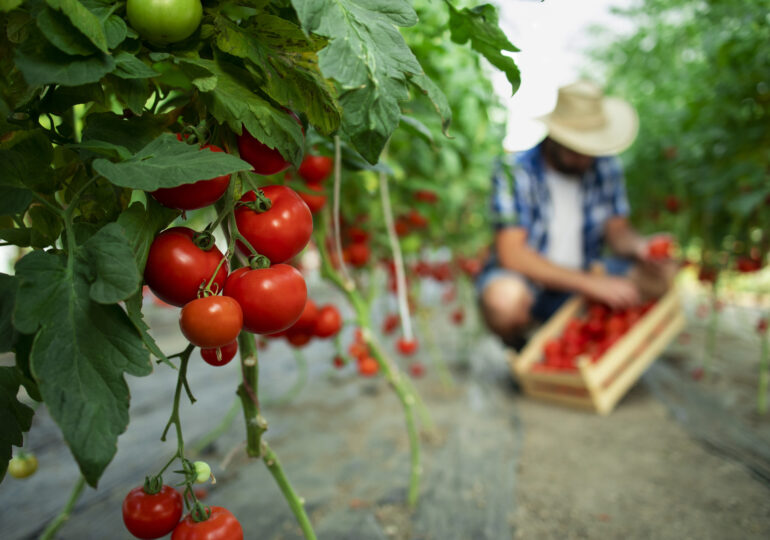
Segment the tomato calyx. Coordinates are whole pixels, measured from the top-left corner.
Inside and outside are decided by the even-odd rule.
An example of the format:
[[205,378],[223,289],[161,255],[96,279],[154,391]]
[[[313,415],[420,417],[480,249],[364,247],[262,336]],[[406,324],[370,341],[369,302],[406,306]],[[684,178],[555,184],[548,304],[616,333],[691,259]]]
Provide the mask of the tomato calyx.
[[264,193],[260,188],[254,191],[256,198],[254,201],[240,201],[235,205],[245,207],[257,213],[263,213],[271,209],[272,205],[272,201]]
[[249,267],[253,270],[265,269],[270,267],[271,263],[270,259],[265,256],[258,253],[254,253],[249,259]]
[[161,492],[163,485],[163,480],[161,475],[154,476],[147,476],[144,481],[143,490],[147,495],[155,495]]
[[195,245],[199,248],[204,251],[210,251],[215,245],[215,239],[212,233],[208,229],[203,231],[194,233],[192,240]]

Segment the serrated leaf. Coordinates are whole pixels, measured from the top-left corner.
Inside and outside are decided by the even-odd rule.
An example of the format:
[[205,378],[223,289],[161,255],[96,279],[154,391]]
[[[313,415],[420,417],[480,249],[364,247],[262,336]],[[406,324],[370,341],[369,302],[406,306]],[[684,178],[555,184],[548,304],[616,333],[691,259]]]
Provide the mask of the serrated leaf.
[[57,48],[64,53],[72,55],[89,56],[97,51],[91,41],[75,28],[64,14],[46,7],[39,12],[36,20],[37,26],[46,38]]
[[72,24],[100,50],[107,53],[107,41],[103,27],[99,18],[85,7],[82,3],[77,0],[46,0],[46,3],[52,8],[60,11],[68,17]]
[[120,51],[114,56],[116,64],[116,68],[113,74],[124,79],[142,79],[151,78],[161,74],[159,73],[133,55],[124,51]]
[[188,77],[191,83],[201,92],[210,92],[216,89],[218,81],[217,77],[206,67],[194,63],[186,62],[182,62],[180,67],[183,74]]
[[263,144],[279,150],[283,157],[296,165],[300,163],[303,153],[304,137],[300,126],[291,116],[277,109],[253,92],[254,80],[248,72],[231,64],[219,63],[211,60],[179,58],[178,62],[193,64],[204,68],[217,77],[217,84],[214,90],[203,95],[211,113],[220,123],[227,123],[235,133],[241,134],[243,127]]
[[72,273],[68,269],[66,256],[36,251],[22,258],[15,267],[19,282],[14,322],[19,331],[32,334],[39,327],[31,352],[31,369],[51,416],[59,426],[65,439],[89,484],[95,487],[102,473],[116,453],[118,436],[125,430],[129,420],[128,411],[130,397],[124,374],[142,376],[151,373],[152,367],[140,336],[123,310],[116,305],[101,305],[89,298],[90,284],[87,277],[92,271],[81,261],[76,259]]
[[1,366],[0,371],[0,481],[4,478],[8,463],[12,456],[12,446],[22,447],[24,433],[29,431],[34,413],[33,409],[18,401],[17,396],[21,382],[21,376],[15,367]]
[[339,100],[343,110],[342,127],[356,149],[371,163],[376,163],[387,139],[397,126],[400,116],[399,102],[408,99],[406,80],[408,76],[422,74],[422,69],[396,27],[414,25],[418,18],[407,0],[350,0],[338,2],[333,0],[291,0],[305,31],[330,38],[329,45],[319,52],[320,68],[325,77],[336,80],[345,92]]
[[521,83],[520,71],[511,57],[504,55],[501,51],[516,52],[520,51],[508,39],[499,26],[499,21],[496,6],[485,4],[472,8],[464,8],[460,10],[454,7],[449,0],[444,0],[449,8],[451,37],[455,43],[463,44],[469,41],[473,49],[480,53],[494,66],[504,72],[512,88],[512,94],[516,93]]
[[126,119],[111,113],[90,114],[86,118],[86,124],[83,131],[83,143],[90,141],[101,141],[124,147],[133,153],[137,152],[156,138],[167,129],[174,120],[164,115],[157,115],[145,114],[140,117]]
[[410,76],[410,81],[416,85],[430,100],[433,104],[442,121],[442,132],[448,136],[448,129],[452,119],[452,112],[446,96],[427,75],[423,74]]
[[111,56],[104,54],[97,54],[85,57],[67,55],[46,43],[29,43],[33,40],[28,40],[28,44],[16,50],[15,57],[15,63],[29,85],[36,86],[42,86],[48,84],[60,84],[64,86],[78,86],[96,82],[115,68],[115,62]]
[[0,272],[0,353],[8,352],[12,350],[15,336],[15,330],[12,323],[12,315],[15,303],[17,289],[18,285],[15,277]]
[[145,345],[151,354],[171,367],[175,369],[177,368],[171,363],[152,337],[149,333],[149,327],[144,320],[141,309],[142,307],[143,295],[141,290],[126,300],[126,310],[129,318],[139,332]]
[[102,304],[109,304],[116,303],[127,298],[138,290],[141,280],[129,241],[120,225],[113,222],[103,227],[78,249],[78,255],[93,271],[95,278],[91,284],[89,292],[91,299]]
[[93,162],[93,169],[116,185],[129,188],[153,191],[162,187],[175,187],[183,184],[217,177],[251,169],[250,165],[236,157],[223,152],[210,152],[177,140],[176,136],[168,133],[159,137],[128,160],[116,163],[103,159],[98,159]]
[[140,273],[143,273],[150,247],[157,233],[166,227],[179,215],[179,211],[161,206],[152,197],[147,197],[147,208],[139,202],[134,203],[121,213],[117,222],[123,229],[130,242],[134,255],[136,266]]

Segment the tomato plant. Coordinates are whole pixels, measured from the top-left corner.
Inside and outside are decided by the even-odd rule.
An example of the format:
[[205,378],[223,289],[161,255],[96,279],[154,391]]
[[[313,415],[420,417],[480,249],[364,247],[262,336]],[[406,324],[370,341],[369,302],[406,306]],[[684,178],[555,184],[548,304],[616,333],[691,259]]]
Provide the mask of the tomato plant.
[[307,301],[307,288],[304,278],[294,267],[284,264],[277,264],[268,268],[255,269],[241,268],[229,275],[224,290],[224,295],[234,298],[240,305],[243,311],[243,326],[247,331],[259,334],[271,334],[285,330],[297,321],[304,309]]
[[146,486],[138,486],[131,490],[124,499],[122,506],[123,522],[130,533],[137,538],[146,539],[153,539],[162,537],[170,533],[177,525],[182,517],[183,509],[182,497],[177,490],[167,485],[162,485],[158,492],[148,492]]
[[184,335],[193,345],[203,348],[215,348],[224,347],[235,340],[243,327],[244,317],[239,303],[233,298],[226,296],[208,296],[191,301],[185,305],[181,311],[179,321],[181,330]]
[[195,243],[195,231],[185,227],[175,227],[164,231],[154,239],[150,248],[144,274],[145,281],[155,295],[165,302],[180,307],[197,298],[200,290],[217,272],[214,281],[215,287],[221,291],[227,277],[228,267],[226,263],[220,266],[224,255],[214,246],[206,251]]
[[173,531],[172,540],[244,540],[243,532],[241,524],[230,511],[225,508],[213,506],[208,509],[206,520],[200,521],[196,521],[190,513],[179,523]]
[[[241,199],[241,203],[250,203],[236,206],[235,217],[238,230],[255,250],[266,257],[274,264],[285,262],[299,253],[305,246],[312,235],[313,223],[312,215],[308,207],[295,191],[288,187],[279,184],[262,187],[260,195],[253,191],[246,193]],[[239,247],[245,253],[249,253],[248,248],[240,242]],[[269,201],[269,207],[265,209],[264,197]]]
[[183,40],[191,35],[199,26],[202,16],[202,6],[200,0],[128,0],[126,4],[126,11],[129,21],[134,29],[144,38],[153,43],[160,44],[168,44]]

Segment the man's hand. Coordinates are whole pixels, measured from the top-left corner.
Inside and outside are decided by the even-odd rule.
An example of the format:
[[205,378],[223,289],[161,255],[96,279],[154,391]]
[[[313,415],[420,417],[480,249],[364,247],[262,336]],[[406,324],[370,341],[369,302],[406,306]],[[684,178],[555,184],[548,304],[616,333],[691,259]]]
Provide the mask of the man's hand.
[[634,282],[630,278],[604,275],[587,274],[579,292],[591,299],[605,304],[614,309],[624,309],[639,304],[641,300],[640,294]]

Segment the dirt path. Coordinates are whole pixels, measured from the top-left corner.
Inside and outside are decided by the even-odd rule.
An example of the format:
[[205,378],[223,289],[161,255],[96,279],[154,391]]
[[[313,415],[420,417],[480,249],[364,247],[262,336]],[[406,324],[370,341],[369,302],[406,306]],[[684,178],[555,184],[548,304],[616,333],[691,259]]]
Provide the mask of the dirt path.
[[[512,390],[502,349],[487,337],[472,347],[469,367],[455,373],[459,387],[452,391],[442,390],[433,371],[418,384],[439,428],[424,440],[424,473],[421,506],[411,515],[403,505],[408,473],[407,447],[399,403],[382,381],[362,381],[351,368],[340,373],[330,369],[331,346],[323,343],[307,349],[311,381],[289,405],[264,407],[270,426],[267,437],[306,504],[321,540],[404,539],[439,540],[587,538],[770,539],[770,500],[767,487],[740,465],[709,453],[681,427],[644,383],[637,386],[610,417],[604,418],[526,400]],[[148,380],[132,379],[132,424],[120,440],[119,451],[97,491],[87,490],[73,517],[60,532],[59,539],[131,539],[121,525],[120,506],[124,493],[165,462],[174,445],[156,442],[168,414],[175,374],[162,366]],[[300,539],[290,512],[264,466],[239,454],[224,468],[225,457],[244,439],[240,416],[217,444],[200,456],[211,463],[219,482],[210,488],[207,503],[226,505],[241,519],[248,539]],[[41,471],[25,483],[8,479],[0,486],[0,539],[11,540],[34,538],[65,501],[77,472],[49,417],[41,409],[30,441],[41,462]],[[231,405],[238,375],[237,364],[218,369],[193,361],[189,380],[200,402],[183,410],[188,446],[219,422]],[[278,396],[292,385],[295,375],[290,351],[276,344],[262,357],[262,396]],[[155,327],[168,351],[182,346],[174,326],[175,314],[156,314]],[[458,351],[456,336],[436,322],[436,335],[445,336],[444,351]]]

